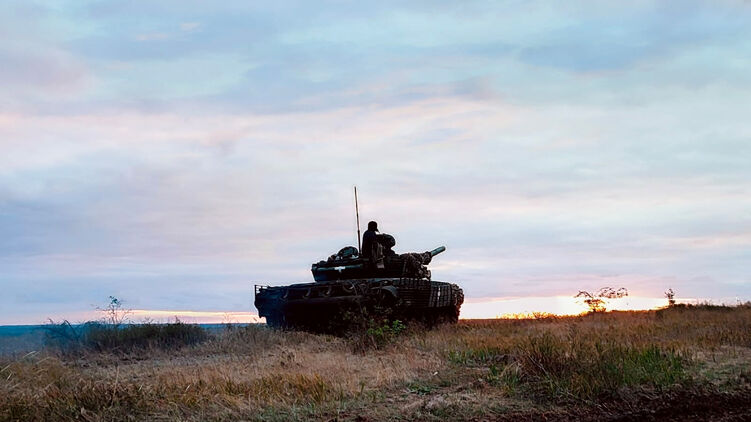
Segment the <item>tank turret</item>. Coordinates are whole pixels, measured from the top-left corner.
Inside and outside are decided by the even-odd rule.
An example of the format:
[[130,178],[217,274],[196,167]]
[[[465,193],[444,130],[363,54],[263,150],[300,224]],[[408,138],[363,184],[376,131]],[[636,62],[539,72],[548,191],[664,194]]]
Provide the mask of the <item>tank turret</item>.
[[441,246],[430,251],[422,253],[414,253],[396,254],[389,248],[379,257],[377,262],[372,262],[358,254],[355,247],[349,246],[341,249],[338,253],[331,255],[328,259],[312,264],[311,271],[316,282],[322,282],[363,278],[386,277],[402,277],[425,278],[429,280],[431,276],[430,272],[427,268],[433,257],[445,251],[445,246]]

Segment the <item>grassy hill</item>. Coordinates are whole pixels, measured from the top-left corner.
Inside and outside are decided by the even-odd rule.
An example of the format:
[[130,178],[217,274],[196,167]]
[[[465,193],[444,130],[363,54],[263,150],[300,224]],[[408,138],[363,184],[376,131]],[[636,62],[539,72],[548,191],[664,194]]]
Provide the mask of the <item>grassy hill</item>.
[[751,307],[681,306],[658,311],[601,313],[579,317],[468,321],[435,329],[379,327],[347,337],[270,330],[261,325],[232,328],[210,336],[200,344],[179,348],[152,347],[112,352],[79,351],[72,354],[45,352],[20,358],[0,360],[0,420],[296,420],[540,420],[628,420],[657,419],[690,420],[751,418]]

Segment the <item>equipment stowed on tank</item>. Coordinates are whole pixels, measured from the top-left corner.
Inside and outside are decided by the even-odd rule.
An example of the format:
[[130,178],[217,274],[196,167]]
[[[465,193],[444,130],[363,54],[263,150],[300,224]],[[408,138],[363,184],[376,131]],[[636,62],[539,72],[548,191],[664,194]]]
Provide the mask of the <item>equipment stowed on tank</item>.
[[[456,284],[432,280],[430,271],[427,267],[435,256],[447,250],[444,246],[422,253],[397,254],[390,249],[396,244],[394,238],[387,234],[377,234],[374,242],[379,245],[367,253],[353,246],[345,247],[327,259],[313,264],[311,269],[315,282],[283,286],[255,286],[255,305],[261,317],[265,317],[268,325],[275,327],[298,328],[314,331],[337,331],[347,327],[355,319],[364,315],[370,318],[384,318],[422,321],[430,325],[442,322],[457,322],[464,298],[462,289]],[[360,244],[359,217],[358,213],[358,243]],[[355,203],[357,208],[357,192],[355,187]]]

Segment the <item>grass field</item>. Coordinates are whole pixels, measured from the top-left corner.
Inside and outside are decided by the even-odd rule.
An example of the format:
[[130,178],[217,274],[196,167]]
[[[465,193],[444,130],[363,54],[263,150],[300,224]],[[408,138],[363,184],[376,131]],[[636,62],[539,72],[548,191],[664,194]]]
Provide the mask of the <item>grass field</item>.
[[652,420],[748,420],[751,410],[751,307],[675,307],[659,311],[601,313],[578,317],[552,317],[524,320],[472,320],[431,330],[412,327],[372,331],[345,338],[296,332],[272,331],[261,325],[229,329],[194,345],[179,348],[151,346],[119,351],[81,351],[69,354],[47,351],[0,361],[0,420],[361,420]]

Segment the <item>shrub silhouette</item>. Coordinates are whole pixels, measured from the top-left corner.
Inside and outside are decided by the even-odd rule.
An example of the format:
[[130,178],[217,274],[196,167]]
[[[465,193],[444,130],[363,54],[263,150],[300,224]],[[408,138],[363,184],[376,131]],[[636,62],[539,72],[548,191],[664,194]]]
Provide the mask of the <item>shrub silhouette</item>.
[[584,297],[583,302],[588,305],[591,313],[602,312],[606,311],[606,299],[611,299],[620,298],[628,295],[627,289],[622,287],[616,290],[616,289],[609,287],[603,287],[595,294],[585,291],[581,291],[574,297],[577,298]]
[[668,300],[668,306],[671,307],[675,306],[676,303],[675,298],[675,294],[671,287],[664,293],[666,295],[665,296]]
[[204,341],[208,338],[208,333],[200,325],[183,323],[177,318],[172,322],[161,324],[149,321],[138,324],[127,323],[127,317],[132,311],[123,307],[123,302],[114,296],[110,296],[108,305],[103,308],[95,308],[104,315],[99,321],[89,321],[82,324],[72,324],[67,320],[57,323],[50,319],[49,324],[45,327],[44,342],[47,347],[57,349],[63,353],[80,353],[85,351],[112,352],[125,353],[142,350],[153,349],[174,349]]

